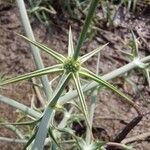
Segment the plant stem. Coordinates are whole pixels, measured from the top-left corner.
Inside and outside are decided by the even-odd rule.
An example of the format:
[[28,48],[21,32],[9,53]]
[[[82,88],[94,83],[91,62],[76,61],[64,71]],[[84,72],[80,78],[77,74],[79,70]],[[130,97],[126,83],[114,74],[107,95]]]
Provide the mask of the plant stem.
[[32,117],[36,118],[40,118],[41,116],[42,115],[38,112],[20,103],[14,100],[4,96],[0,95],[0,102],[1,102],[5,103],[15,108],[20,110],[28,115],[30,115]]
[[[26,10],[25,5],[23,0],[16,0],[18,7],[20,15],[24,29],[27,37],[30,39],[35,41],[35,40],[32,29],[30,23]],[[31,43],[30,45],[32,54],[36,65],[37,69],[41,69],[44,68],[44,63],[43,65],[42,59],[40,55],[39,49],[33,45]],[[44,89],[45,94],[47,98],[47,100],[49,99],[52,94],[52,90],[50,86],[49,85],[49,81],[46,75],[45,75],[41,77],[41,81]]]
[[[110,80],[123,74],[137,67],[138,67],[136,63],[133,61],[131,62],[130,63],[119,68],[109,73],[106,73],[108,74],[102,76],[101,78],[107,81],[108,80]],[[60,98],[58,103],[61,105],[61,104],[65,104],[66,103],[70,100],[78,96],[78,94],[76,90],[69,92]],[[99,84],[93,81],[94,82],[91,82],[87,84],[84,85],[83,88],[82,88],[84,92],[86,92],[96,87],[97,86],[99,86]],[[150,56],[149,56],[142,58],[140,61],[143,63],[149,62],[150,60]]]
[[[127,146],[124,144],[112,142],[108,142],[106,145],[111,147],[112,148],[107,150],[117,149],[118,147],[118,149],[127,150],[131,150],[131,147]],[[134,150],[133,148],[132,150]],[[107,148],[106,147],[106,149],[107,149]]]
[[24,136],[19,129],[16,129],[18,128],[13,125],[6,125],[4,126],[14,132],[17,136],[19,138],[23,140],[24,138]]
[[16,139],[4,137],[0,137],[0,141],[11,142],[16,143],[20,143],[25,144],[27,141],[28,140]]
[[77,45],[75,51],[74,56],[73,56],[75,60],[78,58],[80,49],[85,39],[86,35],[87,32],[93,17],[93,15],[95,11],[96,7],[98,4],[99,0],[92,0],[90,6],[86,19],[81,32],[79,39],[77,43]]

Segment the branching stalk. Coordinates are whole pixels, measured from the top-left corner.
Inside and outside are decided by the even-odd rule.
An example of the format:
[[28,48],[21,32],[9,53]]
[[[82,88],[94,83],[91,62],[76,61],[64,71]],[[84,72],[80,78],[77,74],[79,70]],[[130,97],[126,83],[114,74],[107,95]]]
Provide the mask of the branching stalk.
[[26,106],[25,105],[18,102],[14,100],[4,96],[0,95],[0,102],[6,103],[7,104],[15,108],[20,110],[30,116],[36,118],[40,118],[41,116],[42,115],[38,112]]

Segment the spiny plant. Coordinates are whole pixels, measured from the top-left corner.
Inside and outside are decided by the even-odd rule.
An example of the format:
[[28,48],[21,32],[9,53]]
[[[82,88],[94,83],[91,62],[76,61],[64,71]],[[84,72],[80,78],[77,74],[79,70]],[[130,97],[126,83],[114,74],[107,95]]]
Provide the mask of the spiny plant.
[[[79,1],[81,0],[72,0],[60,1],[62,0],[57,1],[51,0],[52,1],[46,0],[42,0],[44,1],[38,0],[29,0],[29,8],[28,12],[32,15],[34,15],[38,20],[39,21],[47,27],[52,27],[50,26],[54,24],[54,18],[58,17],[56,16],[60,14],[61,14],[62,17],[65,17],[66,13],[69,17],[73,18],[80,19],[79,16],[81,16],[80,11],[84,11],[83,8],[85,8],[86,9],[89,5],[89,0]],[[55,9],[56,7],[56,11]]]
[[[138,106],[127,96],[111,84],[106,81],[102,78],[81,65],[94,55],[99,52],[107,46],[107,44],[97,48],[87,54],[80,56],[80,49],[85,39],[88,28],[92,20],[93,15],[97,5],[98,5],[99,0],[92,0],[90,6],[89,11],[86,18],[83,28],[76,46],[74,49],[74,46],[72,37],[71,26],[69,30],[68,51],[68,56],[66,57],[38,42],[32,40],[24,36],[20,35],[22,38],[31,43],[43,51],[51,55],[55,59],[57,60],[58,64],[42,69],[16,77],[9,79],[0,81],[0,86],[2,86],[20,81],[48,74],[55,73],[59,73],[61,77],[57,86],[52,96],[49,100],[45,109],[41,117],[36,120],[37,127],[29,140],[25,146],[25,150],[28,146],[32,145],[32,149],[39,150],[43,149],[47,135],[48,133],[52,142],[52,147],[56,147],[61,148],[57,140],[60,135],[61,134],[57,132],[64,132],[70,134],[75,140],[77,144],[80,148],[85,149],[90,146],[90,149],[95,149],[93,144],[92,137],[89,142],[75,136],[74,133],[63,125],[58,127],[53,124],[55,112],[60,109],[64,109],[64,107],[59,103],[59,99],[64,89],[69,83],[69,81],[73,80],[78,93],[79,99],[80,104],[77,106],[84,116],[88,132],[91,131],[92,127],[90,120],[90,116],[86,102],[81,84],[81,78],[85,77],[95,81],[101,85],[106,87],[121,96],[125,102],[134,107],[138,114],[140,114]],[[92,136],[92,132],[88,136]],[[71,103],[75,105],[75,103]]]
[[43,1],[39,0],[29,0],[30,10],[29,8],[29,13],[35,15],[38,20],[42,23],[46,25],[48,27],[49,25],[49,28],[52,23],[53,22],[49,19],[51,15],[56,15],[56,11],[55,10],[52,6],[50,1],[46,0]]
[[[126,15],[121,12],[121,11],[123,8],[123,7],[127,8],[125,9],[133,13],[137,12],[134,10],[136,10],[138,1],[136,0],[113,0],[111,1],[107,0],[103,0],[99,2],[101,3],[101,5],[104,18],[105,19],[106,19],[108,26],[113,27],[111,26],[116,26],[118,23],[117,24],[118,16],[124,15]],[[122,19],[118,20],[121,21],[121,20]]]

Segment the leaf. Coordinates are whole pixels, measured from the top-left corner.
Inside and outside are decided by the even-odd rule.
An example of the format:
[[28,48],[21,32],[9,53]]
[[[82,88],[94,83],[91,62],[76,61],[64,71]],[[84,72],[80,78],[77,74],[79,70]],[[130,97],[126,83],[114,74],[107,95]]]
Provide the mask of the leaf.
[[80,102],[83,114],[84,114],[85,118],[86,121],[88,126],[90,127],[89,122],[88,110],[85,99],[82,89],[81,83],[80,82],[79,75],[77,72],[76,74],[72,74],[74,80],[77,90],[79,97]]
[[56,90],[52,98],[52,99],[48,105],[48,106],[45,111],[41,121],[39,125],[39,128],[33,145],[32,149],[41,150],[43,149],[44,145],[45,139],[47,135],[50,123],[52,114],[54,113],[54,109],[56,105],[58,100],[64,89],[70,78],[70,72],[69,74],[65,74],[65,72],[62,76],[62,77],[57,87],[56,86]]
[[69,37],[68,50],[68,56],[71,57],[73,56],[74,52],[73,40],[71,28],[70,26],[69,31]]
[[115,87],[106,81],[101,78],[90,71],[84,68],[80,69],[83,70],[79,72],[80,74],[90,78],[106,87],[119,95],[124,98],[124,101],[131,105],[133,107],[134,107],[137,112],[140,113],[139,110],[138,106],[128,97],[123,93]]
[[41,76],[46,74],[58,72],[62,72],[63,71],[62,66],[61,64],[57,65],[56,65],[45,68],[38,70],[25,74],[9,79],[5,80],[4,81],[0,83],[0,86],[8,84],[13,83],[24,80],[29,79],[35,77]]
[[40,43],[32,40],[22,35],[18,34],[16,35],[18,35],[27,41],[31,43],[39,48],[52,56],[60,62],[64,62],[65,58],[64,56],[51,49]]
[[104,45],[100,47],[99,47],[96,49],[83,56],[80,58],[79,59],[79,60],[81,64],[88,60],[90,58],[94,55],[100,51],[105,47],[109,44],[108,43]]

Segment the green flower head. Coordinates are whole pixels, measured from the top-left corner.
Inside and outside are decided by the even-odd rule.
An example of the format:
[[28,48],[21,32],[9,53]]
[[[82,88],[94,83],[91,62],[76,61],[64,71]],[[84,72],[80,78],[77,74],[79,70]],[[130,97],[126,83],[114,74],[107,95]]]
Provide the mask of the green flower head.
[[79,61],[75,61],[72,57],[68,57],[64,62],[63,66],[66,72],[70,72],[74,73],[78,71],[79,71],[80,67],[80,62]]

